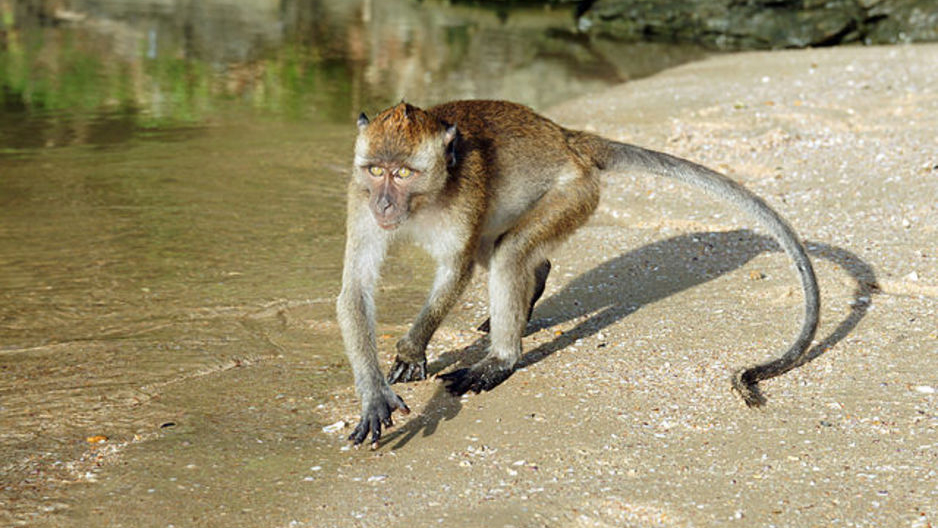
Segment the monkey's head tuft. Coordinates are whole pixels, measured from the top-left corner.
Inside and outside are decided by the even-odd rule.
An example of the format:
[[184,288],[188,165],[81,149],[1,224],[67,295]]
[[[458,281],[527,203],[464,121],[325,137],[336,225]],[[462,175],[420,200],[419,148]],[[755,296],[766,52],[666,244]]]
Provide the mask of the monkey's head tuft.
[[368,141],[368,155],[388,159],[403,159],[415,155],[423,146],[426,141],[438,135],[445,129],[440,121],[425,111],[407,103],[403,102],[378,114],[373,121],[360,129],[360,133],[365,135]]

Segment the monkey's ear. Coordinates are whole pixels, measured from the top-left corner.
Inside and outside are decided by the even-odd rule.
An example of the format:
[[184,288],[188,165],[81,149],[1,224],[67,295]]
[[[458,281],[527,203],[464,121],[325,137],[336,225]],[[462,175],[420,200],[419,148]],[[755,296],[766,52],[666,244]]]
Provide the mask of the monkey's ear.
[[357,120],[357,125],[360,130],[367,126],[369,124],[369,120],[365,113],[363,111],[359,116]]
[[459,134],[458,128],[454,125],[449,124],[444,122],[446,129],[443,135],[443,141],[446,157],[447,166],[452,167],[456,165],[456,151]]
[[448,146],[455,140],[458,135],[458,130],[456,126],[457,125],[445,123],[443,124],[447,127],[444,133],[444,145]]

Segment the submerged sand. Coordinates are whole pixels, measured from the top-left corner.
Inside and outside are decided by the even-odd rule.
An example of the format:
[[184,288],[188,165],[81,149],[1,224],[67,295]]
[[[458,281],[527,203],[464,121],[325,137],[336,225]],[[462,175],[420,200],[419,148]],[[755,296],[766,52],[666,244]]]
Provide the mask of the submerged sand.
[[[696,191],[641,175],[606,175],[600,212],[557,253],[545,298],[535,313],[524,367],[493,392],[452,399],[435,380],[397,387],[412,410],[374,451],[344,448],[358,409],[353,390],[345,382],[323,401],[304,400],[290,354],[232,368],[164,397],[159,405],[200,408],[209,419],[184,421],[102,459],[93,477],[60,492],[61,507],[28,521],[38,526],[551,526],[935,526],[938,522],[938,75],[938,45],[737,53],[692,64],[556,107],[549,115],[566,125],[668,152],[720,169],[762,196],[792,222],[809,246],[821,284],[823,309],[815,360],[763,386],[769,406],[750,411],[728,387],[732,370],[779,353],[797,333],[803,299],[787,258],[746,217]],[[460,362],[462,349],[476,358],[484,345],[474,327],[484,316],[485,291],[480,276],[430,346],[433,369]],[[388,351],[406,326],[382,327],[382,349]],[[296,417],[311,408],[316,421]],[[330,325],[328,318],[302,324]]]

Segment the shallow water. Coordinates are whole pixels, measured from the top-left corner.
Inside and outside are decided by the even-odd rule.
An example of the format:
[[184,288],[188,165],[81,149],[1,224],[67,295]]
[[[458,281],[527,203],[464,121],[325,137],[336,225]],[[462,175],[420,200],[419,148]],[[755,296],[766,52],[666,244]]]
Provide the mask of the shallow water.
[[[250,447],[261,457],[289,459],[294,450],[320,449],[315,409],[333,385],[350,383],[332,313],[341,271],[345,178],[358,110],[373,112],[403,97],[422,105],[459,97],[511,98],[538,108],[700,56],[699,50],[582,41],[570,33],[568,13],[535,9],[508,14],[427,2],[335,2],[128,2],[0,3],[0,381],[0,498],[3,521],[22,522],[71,507],[62,483],[95,481],[102,470],[114,494],[123,478],[151,493],[132,468],[125,474],[110,464],[117,455],[149,469],[182,445],[203,446],[190,465],[204,467],[217,453],[266,441],[291,446],[272,454],[268,445]],[[401,251],[388,265],[380,309],[382,325],[400,329],[417,310],[427,284],[424,257]],[[222,464],[203,477],[217,483],[245,473]],[[87,437],[107,436],[105,447],[89,445]]]

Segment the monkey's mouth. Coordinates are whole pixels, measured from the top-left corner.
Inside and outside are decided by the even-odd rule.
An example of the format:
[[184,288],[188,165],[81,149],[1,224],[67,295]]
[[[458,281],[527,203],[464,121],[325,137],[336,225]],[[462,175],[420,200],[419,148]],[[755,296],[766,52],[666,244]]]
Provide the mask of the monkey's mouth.
[[377,225],[384,230],[388,230],[388,231],[396,229],[401,223],[402,218],[383,219],[379,218],[375,218]]

